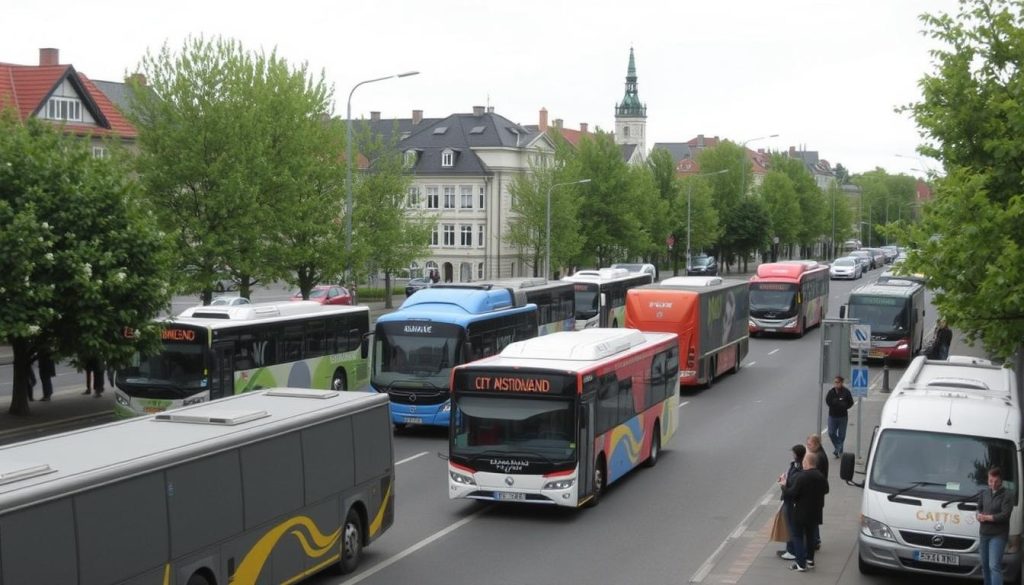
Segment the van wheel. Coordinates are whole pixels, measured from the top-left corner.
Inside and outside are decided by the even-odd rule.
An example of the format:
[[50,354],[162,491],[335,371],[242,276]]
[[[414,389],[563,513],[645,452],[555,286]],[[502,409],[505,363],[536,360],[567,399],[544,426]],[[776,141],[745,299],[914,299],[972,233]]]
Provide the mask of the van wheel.
[[660,453],[660,424],[656,422],[654,427],[650,451],[649,457],[647,459],[643,464],[647,467],[653,467],[657,464]]
[[331,390],[336,391],[343,392],[347,390],[347,384],[344,369],[338,368],[333,375],[331,385]]
[[340,558],[339,563],[340,573],[345,574],[350,573],[356,569],[361,558],[362,544],[362,523],[359,514],[352,508],[348,514],[342,529],[341,540],[339,545]]

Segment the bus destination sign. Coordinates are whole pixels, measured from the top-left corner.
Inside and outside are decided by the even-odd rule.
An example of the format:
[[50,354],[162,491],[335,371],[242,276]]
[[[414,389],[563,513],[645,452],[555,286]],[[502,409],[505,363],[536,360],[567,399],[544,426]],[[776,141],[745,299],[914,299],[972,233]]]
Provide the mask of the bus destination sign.
[[574,388],[573,379],[556,376],[515,372],[465,372],[461,374],[461,383],[457,382],[457,388],[463,391],[469,391],[497,393],[543,395],[556,395],[571,394]]

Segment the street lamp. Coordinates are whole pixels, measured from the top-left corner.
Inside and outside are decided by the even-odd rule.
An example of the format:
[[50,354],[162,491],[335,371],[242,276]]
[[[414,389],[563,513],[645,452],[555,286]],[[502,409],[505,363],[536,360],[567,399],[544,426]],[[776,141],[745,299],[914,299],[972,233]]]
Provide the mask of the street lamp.
[[363,85],[395,78],[399,78],[419,75],[419,71],[410,71],[394,75],[361,81],[353,86],[348,96],[346,115],[346,149],[347,171],[346,204],[346,222],[345,226],[346,232],[345,248],[346,256],[346,285],[350,284],[348,280],[352,278],[352,261],[351,257],[352,239],[353,186],[352,175],[353,156],[352,151],[352,133],[351,106],[352,96],[357,88]]
[[[686,240],[686,269],[688,273],[690,267],[691,247],[691,200],[693,184],[688,182],[687,189],[687,217]],[[730,169],[723,169],[714,172],[692,175],[693,177],[697,177],[718,175],[726,173]],[[674,266],[677,268],[677,261]]]
[[553,184],[547,189],[546,222],[546,246],[545,269],[545,279],[547,279],[551,273],[550,269],[551,247],[551,197],[553,189],[556,187],[578,184],[590,183],[591,179],[587,178],[574,181]]
[[[749,139],[744,141],[740,144],[741,146],[743,157],[746,158],[746,145],[751,142],[772,138],[776,138],[780,134],[770,134],[772,135],[763,136]],[[742,197],[746,195],[746,188],[745,181],[746,173],[741,171],[741,191],[740,196]]]

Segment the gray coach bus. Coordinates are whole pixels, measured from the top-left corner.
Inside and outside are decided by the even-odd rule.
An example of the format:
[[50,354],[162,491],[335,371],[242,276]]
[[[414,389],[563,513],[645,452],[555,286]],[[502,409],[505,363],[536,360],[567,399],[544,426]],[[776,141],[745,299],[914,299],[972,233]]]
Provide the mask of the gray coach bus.
[[0,447],[0,585],[113,585],[239,585],[292,582],[334,565],[343,573],[356,569],[363,548],[394,524],[394,463],[387,395],[281,388],[248,393],[167,412]]

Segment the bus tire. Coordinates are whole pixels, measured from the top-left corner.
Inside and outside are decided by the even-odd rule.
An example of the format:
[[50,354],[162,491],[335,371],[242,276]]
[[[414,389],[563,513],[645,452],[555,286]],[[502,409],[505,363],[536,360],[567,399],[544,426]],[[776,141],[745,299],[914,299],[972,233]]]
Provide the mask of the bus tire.
[[362,522],[359,514],[354,508],[349,511],[343,526],[339,546],[340,557],[338,566],[342,574],[348,574],[356,569],[361,558],[362,546]]
[[802,338],[806,332],[806,319],[803,317],[801,317],[800,322],[800,326],[798,331],[796,335],[798,338]]
[[606,466],[604,457],[602,455],[595,466],[593,474],[593,487],[592,496],[589,502],[589,507],[594,507],[599,504],[604,492],[606,485]]
[[341,392],[347,391],[347,382],[344,368],[337,368],[332,377],[331,386],[331,390]]
[[657,464],[660,454],[661,441],[660,438],[660,425],[657,421],[654,426],[649,457],[647,459],[643,464],[647,467],[653,467]]
[[187,585],[212,585],[212,583],[205,574],[198,572],[190,576],[187,582]]
[[717,360],[714,358],[710,358],[707,362],[707,374],[705,388],[710,388],[713,384],[715,380],[716,373],[717,367]]

